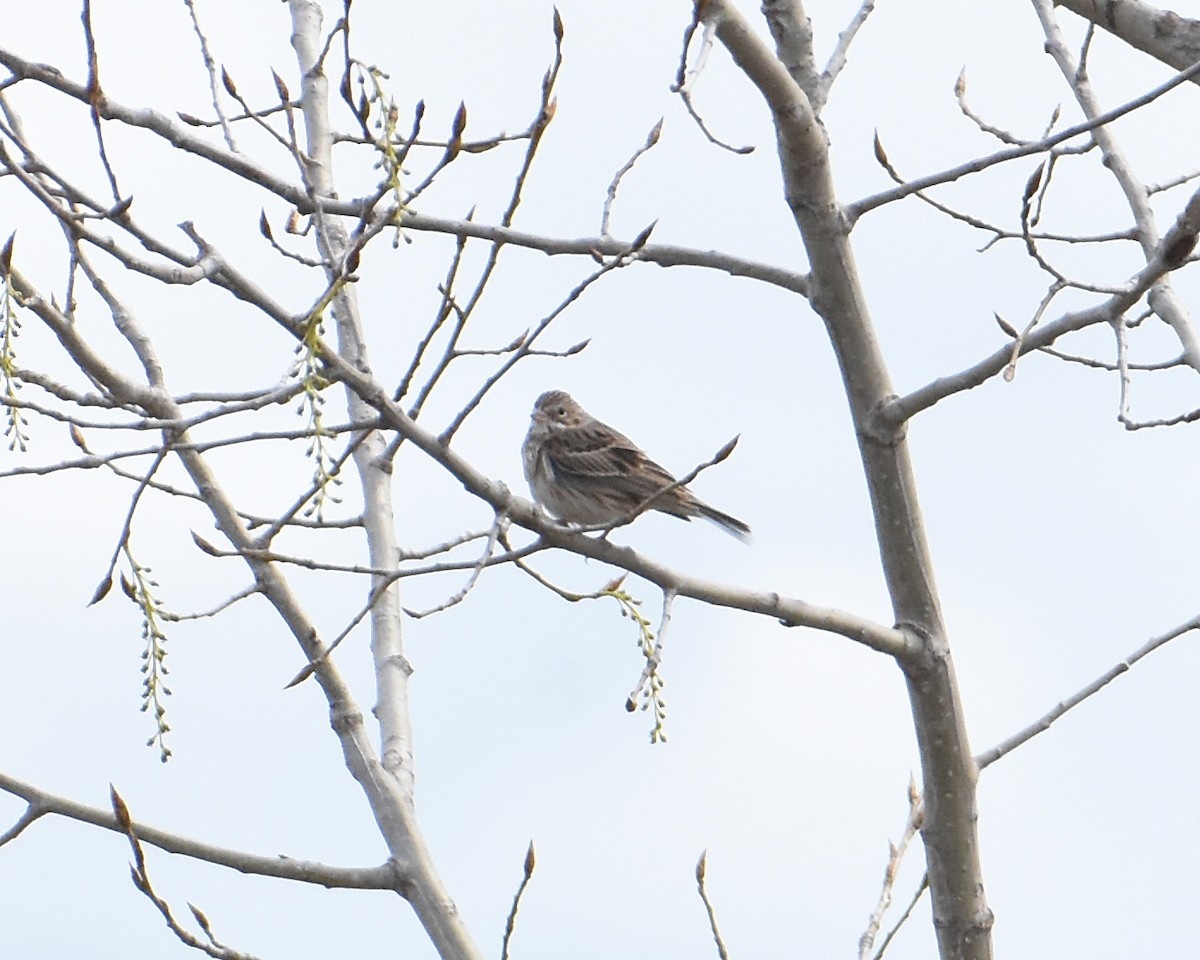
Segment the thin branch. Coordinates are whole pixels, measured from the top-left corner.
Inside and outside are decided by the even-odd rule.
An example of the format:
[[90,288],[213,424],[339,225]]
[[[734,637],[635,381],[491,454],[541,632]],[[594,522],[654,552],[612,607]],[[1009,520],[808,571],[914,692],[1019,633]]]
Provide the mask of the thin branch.
[[[553,255],[617,256],[629,246],[628,242],[604,237],[573,239],[552,238],[513,230],[506,226],[492,226],[425,216],[408,211],[389,211],[379,217],[375,229],[381,229],[398,221],[402,229],[439,232],[462,237],[469,236],[505,245],[519,246]],[[808,296],[808,276],[711,250],[649,245],[643,249],[641,259],[663,266],[698,266],[756,279]],[[211,257],[190,257],[157,243],[143,231],[138,231],[125,213],[122,218],[122,227],[133,232],[142,244],[184,267],[164,269],[120,250],[111,239],[86,231],[81,234],[90,242],[116,257],[129,268],[171,283],[192,283],[210,277],[214,269]],[[382,194],[378,191],[369,198],[351,201],[324,200],[323,207],[328,213],[365,218],[379,201]],[[286,199],[299,209],[308,209],[310,205],[301,197],[288,195]],[[21,178],[26,176],[20,165],[10,165],[14,174]],[[46,165],[31,156],[31,166],[41,169]],[[85,201],[93,209],[103,213],[102,205]],[[72,189],[71,196],[84,197],[79,191]],[[52,205],[51,197],[42,201]],[[0,63],[5,51],[0,50]]]
[[1017,363],[1022,354],[1025,341],[1031,332],[1036,327],[1055,298],[1067,285],[1065,281],[1057,279],[1043,296],[1037,308],[1023,330],[1014,337],[1010,360],[1003,373],[1003,378],[1006,382],[1010,382],[1015,378]]
[[975,758],[978,768],[982,770],[1039,734],[1049,729],[1052,724],[1069,711],[1102,689],[1122,674],[1127,672],[1140,660],[1171,641],[1192,631],[1200,629],[1200,614],[1163,634],[1151,639],[1114,666],[1070,697],[1063,700],[1036,721]]
[[[1008,131],[990,124],[974,112],[966,100],[967,81],[966,69],[964,66],[957,78],[954,87],[954,94],[961,113],[981,131],[1004,143],[1011,145],[1024,145],[1034,142],[1017,136]],[[1042,133],[1039,141],[1049,135],[1061,116],[1061,106],[1056,106],[1048,123]]]
[[[319,478],[313,480],[308,487],[300,496],[296,497],[291,505],[267,525],[266,529],[256,536],[255,543],[257,547],[265,548],[271,543],[281,530],[290,525],[306,504],[310,503],[325,485],[336,480],[343,468],[371,432],[369,428],[357,432],[342,454],[325,470]],[[328,437],[337,436],[334,432],[322,429],[322,433]]]
[[1181,425],[1195,422],[1200,419],[1200,409],[1194,409],[1181,414],[1167,418],[1162,418],[1144,421],[1127,420],[1123,424],[1126,430],[1133,431],[1137,430]]
[[[1033,330],[1023,341],[1018,351],[1022,354],[1051,345],[1061,336],[1123,315],[1165,274],[1177,268],[1190,254],[1200,230],[1200,189],[1193,195],[1146,265],[1128,281],[1124,291],[1089,308],[1064,315]],[[877,412],[886,424],[899,424],[945,398],[980,385],[1007,368],[1012,358],[1012,348],[1005,346],[967,369],[938,379],[906,395],[884,403]]]
[[[554,88],[563,63],[563,44],[564,26],[556,8],[553,13],[553,30],[555,41],[555,56],[543,78],[538,112],[530,128],[530,134],[520,169],[514,178],[513,188],[500,221],[502,228],[509,228],[514,219],[544,134],[555,114]],[[455,318],[443,357],[434,368],[419,392],[410,413],[415,418],[456,356],[459,339],[495,273],[503,243],[493,240],[472,292],[460,310],[454,303],[450,305]],[[445,435],[445,443],[486,392],[521,356],[520,351],[505,365],[482,388]]]
[[[1033,228],[1040,220],[1054,172],[1057,165],[1058,155],[1052,151],[1045,160],[1028,179],[1022,199],[1020,214],[1021,235],[1026,251],[1042,270],[1055,279],[1057,289],[1075,289],[1094,293],[1109,294],[1119,293],[1121,288],[1071,279],[1049,262],[1041,252],[1034,234]],[[1133,230],[1134,239],[1140,239],[1139,231]]]
[[981,172],[995,165],[1022,157],[1044,152],[1081,134],[1095,130],[1152,102],[1176,87],[1200,74],[1200,61],[1157,87],[1126,103],[1086,121],[1067,128],[1038,142],[1010,147],[934,174],[929,174],[911,181],[903,186],[878,193],[847,205],[845,209],[846,218],[852,225],[864,214],[878,207],[936,185],[952,182],[970,174]]
[[819,113],[827,100],[832,85],[847,63],[849,47],[869,16],[874,10],[876,0],[863,0],[845,29],[839,33],[837,42],[821,75],[817,98],[813,104],[814,112]]
[[[1120,369],[1118,364],[1081,355],[1071,354],[1049,347],[1044,347],[1039,350],[1042,354],[1056,358],[1065,362],[1110,372],[1116,372]],[[1150,372],[1167,370],[1185,365],[1184,357],[1180,354],[1169,360],[1139,363],[1135,362],[1129,362],[1125,364],[1126,370],[1133,371]]]
[[533,841],[531,840],[528,846],[523,866],[523,878],[514,897],[513,902],[506,920],[505,930],[502,941],[501,960],[509,960],[509,944],[515,928],[515,922],[521,900],[533,875],[536,864],[536,859]]
[[573,287],[552,311],[541,319],[524,338],[519,347],[491,374],[487,377],[473,395],[460,408],[446,428],[439,435],[439,442],[447,446],[465,421],[478,407],[488,392],[519,362],[530,353],[534,343],[541,334],[594,284],[612,272],[627,266],[638,258],[639,241],[648,236],[649,227],[632,245],[619,256],[605,263]]
[[[691,89],[703,71],[712,48],[715,32],[709,23],[702,21],[703,3],[695,3],[693,17],[684,33],[682,49],[676,80],[671,91],[678,93],[689,115],[709,142],[722,149],[741,155],[753,152],[754,146],[735,147],[717,138],[708,128],[692,102]],[[699,51],[691,67],[688,66],[688,52],[696,32],[703,22]]]
[[0,847],[17,838],[28,827],[50,811],[30,801],[25,810],[13,825],[0,836]]
[[127,807],[115,788],[110,788],[111,804],[119,826],[129,841],[134,857],[134,863],[131,867],[131,878],[135,886],[157,909],[169,928],[184,945],[200,951],[215,960],[256,960],[253,956],[222,945],[213,937],[208,919],[196,907],[191,907],[192,914],[200,924],[207,938],[207,943],[185,929],[176,919],[168,902],[156,893],[149,876],[145,855],[135,829]]
[[879,948],[871,960],[880,960],[900,929],[909,918],[923,894],[929,889],[929,882],[928,873],[926,872],[904,911],[884,938]]
[[467,581],[460,590],[442,602],[430,608],[420,611],[404,607],[401,608],[406,615],[414,619],[421,619],[443,611],[462,602],[477,583],[483,571],[492,559],[497,540],[507,524],[507,518],[498,514],[494,519],[484,547],[477,562],[473,566]]
[[[455,250],[445,277],[439,289],[442,295],[441,303],[429,328],[415,350],[407,368],[393,396],[394,401],[400,401],[407,395],[415,376],[432,341],[456,307],[453,296],[454,285],[461,267],[468,237],[464,234],[456,236]],[[466,221],[471,221],[474,215],[474,209],[467,214]],[[410,415],[416,416],[414,410],[410,410]]]
[[615,174],[606,192],[606,199],[603,206],[599,233],[603,236],[609,236],[609,228],[611,212],[621,182],[625,175],[631,171],[639,159],[655,146],[660,140],[663,122],[661,117],[648,134],[644,142]]
[[729,960],[729,953],[718,927],[714,909],[706,889],[706,879],[707,851],[703,851],[697,863],[695,873],[699,895],[705,908],[710,927],[720,960]]
[[[1146,188],[1136,176],[1128,159],[1112,131],[1105,127],[1096,129],[1094,136],[1103,154],[1105,169],[1111,173],[1125,198],[1133,217],[1145,258],[1148,262],[1159,253],[1160,237]],[[1046,39],[1046,50],[1055,61],[1071,89],[1080,108],[1086,117],[1094,117],[1100,113],[1100,104],[1086,71],[1086,58],[1094,28],[1089,26],[1080,57],[1074,61],[1059,27],[1055,9],[1050,0],[1032,0]],[[1150,292],[1150,305],[1161,319],[1170,326],[1180,341],[1188,363],[1200,373],[1200,338],[1183,303],[1172,289],[1169,279],[1163,276]],[[1194,234],[1190,246],[1182,256],[1172,258],[1181,261],[1196,243]]]
[[184,0],[195,33],[199,43],[203,63],[208,74],[212,105],[223,134],[226,144],[230,151],[236,152],[237,148],[233,138],[229,122],[221,106],[217,86],[217,80],[215,62],[209,49],[207,38],[199,23],[198,15],[195,8],[194,0]]
[[1117,350],[1117,363],[1119,379],[1119,391],[1118,420],[1123,424],[1129,424],[1131,420],[1129,414],[1131,402],[1130,396],[1131,390],[1131,380],[1128,353],[1128,341],[1127,328],[1123,318],[1115,318],[1111,325],[1115,335]]
[[[507,547],[507,542],[502,539],[508,552],[473,561],[440,563],[418,568],[393,569],[389,568],[339,567],[310,560],[262,552],[259,559],[336,572],[367,574],[378,578],[371,591],[365,604],[330,643],[319,650],[316,656],[285,684],[285,690],[307,680],[321,664],[325,663],[336,649],[371,612],[393,584],[403,579],[457,571],[480,569],[510,563],[520,564],[521,559],[544,549],[544,545],[537,542],[515,550]],[[233,555],[216,552],[213,555]],[[253,555],[261,552],[245,551]]]
[[[145,475],[123,470],[116,465],[117,460],[155,454],[159,447],[122,452],[103,456],[89,455],[78,459],[49,465],[21,466],[0,472],[0,479],[25,475],[47,475],[68,470],[106,468],[120,478],[141,484]],[[319,530],[343,529],[361,526],[361,519],[354,517],[339,520],[298,518],[290,519],[288,526]],[[197,492],[155,480],[149,480],[146,486],[158,492],[203,503],[205,499]],[[247,442],[254,437],[249,436],[213,441],[207,444],[188,443],[172,445],[174,452],[198,452],[235,443]],[[277,516],[267,517],[239,510],[236,514],[253,529],[276,522]],[[296,431],[294,438],[303,438],[308,433]],[[271,435],[256,435],[260,439]],[[273,438],[293,438],[279,435]]]
[[[1092,235],[1071,235],[1032,230],[1011,231],[954,208],[930,196],[924,191],[916,191],[915,197],[944,215],[972,227],[992,234],[992,238],[977,251],[984,252],[1000,240],[1028,238],[1076,244],[1109,242],[1116,240],[1137,240],[1136,231],[1132,229]],[[893,182],[902,185],[907,182],[888,157],[877,131],[874,140],[874,156]],[[1081,148],[1061,147],[1052,149],[1050,153],[1052,157],[1070,153],[1087,152],[1095,148],[1094,141]]]
[[[483,239],[540,251],[551,255],[618,256],[630,246],[629,241],[600,237],[570,239],[554,238],[463,220],[455,221],[405,211],[399,222],[404,229],[435,232]],[[667,245],[647,244],[639,253],[639,260],[664,267],[691,266],[710,268],[736,276],[759,280],[807,297],[809,293],[809,277],[805,274],[720,252]]]
[[[1087,356],[1068,353],[1048,346],[1038,348],[1038,353],[1069,363],[1109,372],[1118,372],[1121,368],[1120,364]],[[1186,364],[1181,353],[1170,359],[1152,362],[1126,362],[1125,367],[1128,371],[1147,372],[1161,371],[1175,368]],[[1002,330],[1015,339],[1021,336],[1013,327],[997,315]],[[1122,325],[1127,329],[1134,327],[1135,323],[1125,320]]]
[[[278,878],[333,888],[394,890],[398,878],[392,865],[348,868],[328,866],[314,861],[305,861],[277,855],[260,856],[201,842],[135,821],[133,827],[139,840],[165,851],[238,871],[245,874]],[[92,807],[43,790],[0,771],[0,790],[24,800],[43,815],[50,814],[120,833],[125,832],[111,809]]]
[[[83,430],[123,432],[168,431],[187,431],[196,426],[239,413],[258,410],[266,406],[279,404],[304,388],[302,384],[298,386],[291,385],[270,395],[242,402],[229,403],[193,416],[171,421],[143,416],[134,421],[112,421],[90,420],[32,400],[14,398],[6,402],[15,407],[32,410],[44,416]],[[313,436],[310,428],[297,430],[254,431],[237,436],[187,444],[192,449],[209,449],[266,439],[304,439]],[[375,426],[375,421],[345,423],[324,428],[324,434],[330,437]],[[104,402],[82,402],[96,398],[81,398],[81,401],[69,400],[79,406],[93,406],[116,410],[127,410],[129,405],[120,404],[110,399]],[[121,456],[133,456],[154,452],[156,448],[128,451]],[[24,383],[35,382],[23,378],[23,371],[17,371],[17,376]]]
[[1152,196],[1162,192],[1166,192],[1179,186],[1184,185],[1200,177],[1200,170],[1196,170],[1176,177],[1158,184],[1146,184],[1147,193]]
[[96,137],[99,157],[108,178],[114,201],[120,202],[121,197],[115,174],[108,157],[102,130],[100,108],[106,99],[100,85],[98,59],[91,19],[91,7],[90,0],[83,0],[81,18],[83,26],[88,67],[88,80],[85,92]]
[[244,588],[210,609],[186,614],[176,614],[164,610],[159,614],[164,621],[179,622],[200,620],[215,617],[242,600],[261,593],[257,586],[252,585]]
[[[865,960],[873,945],[885,914],[890,906],[900,866],[912,840],[916,837],[924,820],[924,806],[922,798],[914,780],[910,778],[907,794],[909,809],[901,839],[896,845],[889,842],[889,853],[880,894],[876,907],[869,920],[867,928],[859,939],[858,954],[860,960]],[[907,918],[907,911],[900,922]]]
[[[586,594],[571,591],[557,585],[521,559],[514,559],[514,565],[536,582],[568,602],[578,602],[584,600],[598,599],[610,593],[611,582],[604,587]],[[511,553],[515,552],[512,547],[506,533],[501,535],[500,542]],[[544,546],[539,541],[535,541],[535,545],[540,547]],[[531,554],[538,551],[530,551]]]
[[93,604],[106,593],[111,584],[116,564],[121,553],[128,546],[133,518],[142,495],[148,487],[152,478],[167,456],[169,448],[165,443],[158,451],[154,461],[136,488],[127,511],[116,545],[101,583],[93,597]]

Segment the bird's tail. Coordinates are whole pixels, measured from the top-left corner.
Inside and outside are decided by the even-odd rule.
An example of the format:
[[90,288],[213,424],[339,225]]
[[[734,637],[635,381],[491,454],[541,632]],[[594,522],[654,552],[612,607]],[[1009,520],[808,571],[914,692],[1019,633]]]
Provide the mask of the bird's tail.
[[744,542],[749,542],[751,530],[748,525],[732,516],[716,509],[702,502],[697,503],[699,515],[716,524],[726,531]]

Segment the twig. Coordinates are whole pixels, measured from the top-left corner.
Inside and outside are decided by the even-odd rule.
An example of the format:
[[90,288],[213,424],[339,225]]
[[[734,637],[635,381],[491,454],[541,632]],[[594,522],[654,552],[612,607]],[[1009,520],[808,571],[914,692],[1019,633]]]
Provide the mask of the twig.
[[[954,94],[961,113],[977,126],[979,130],[1006,144],[1013,145],[1021,145],[1031,143],[1028,139],[1020,138],[1008,131],[990,124],[972,110],[966,100],[967,78],[965,66],[957,77],[954,87]],[[1050,123],[1047,129],[1043,131],[1042,137],[1048,136],[1051,128],[1056,124],[1061,112],[1061,107],[1056,107],[1052,113]]]
[[[540,251],[549,255],[618,256],[630,247],[630,241],[601,237],[557,238],[464,220],[451,220],[406,211],[401,217],[401,226],[406,229],[472,237]],[[727,273],[732,276],[752,278],[807,297],[810,292],[810,282],[807,274],[720,252],[660,244],[647,244],[641,251],[638,259],[661,267],[690,266],[709,268]]]
[[1200,629],[1200,614],[1163,634],[1151,639],[1110,669],[1070,697],[1063,700],[1036,721],[975,758],[976,765],[982,770],[1034,737],[1049,729],[1051,725],[1069,711],[1102,689],[1146,656],[1173,640],[1191,631]]
[[[551,312],[541,319],[524,338],[519,347],[490,375],[486,378],[471,398],[462,405],[456,415],[438,437],[440,443],[447,446],[455,434],[488,393],[505,374],[530,353],[533,344],[541,334],[594,284],[612,272],[625,267],[636,260],[637,255],[653,228],[651,223],[621,255],[610,260],[575,285]],[[586,340],[578,349],[586,347]]]
[[128,546],[133,518],[142,495],[148,487],[153,476],[166,458],[169,448],[164,444],[158,451],[154,461],[139,483],[132,497],[115,547],[104,576],[96,590],[90,603],[95,604],[107,594],[112,584],[112,580],[117,561],[121,553]]
[[[266,529],[255,538],[255,545],[266,548],[283,528],[291,524],[301,510],[319,494],[324,484],[336,480],[345,464],[369,435],[371,427],[357,433],[340,456],[335,459],[323,473],[321,479],[314,479],[303,493],[294,499],[293,503],[276,518],[269,523]],[[323,428],[323,433],[327,436],[335,436],[333,432]],[[318,513],[317,518],[319,522],[324,522],[322,514]]]
[[[876,907],[869,919],[867,928],[859,939],[858,948],[859,960],[865,960],[873,945],[883,920],[883,916],[891,905],[893,892],[900,866],[911,842],[919,831],[924,819],[924,808],[922,796],[911,776],[907,793],[909,805],[908,817],[900,840],[896,845],[889,842],[889,853],[880,894]],[[900,922],[907,918],[907,911]],[[880,948],[880,956],[885,947]]]
[[[1130,229],[1090,235],[1071,235],[1031,230],[1011,231],[954,208],[930,196],[923,190],[912,194],[918,199],[946,216],[975,228],[993,234],[992,238],[977,251],[983,252],[1002,239],[1024,239],[1028,236],[1034,239],[1070,243],[1098,243],[1119,240],[1136,240],[1135,230]],[[894,165],[886,153],[880,135],[876,132],[874,140],[874,156],[893,182],[901,186],[907,182]],[[1093,142],[1082,148],[1054,148],[1050,155],[1062,155],[1068,153],[1088,152],[1095,147]]]
[[[414,352],[407,368],[392,398],[399,403],[406,396],[419,367],[431,342],[455,309],[453,294],[454,286],[463,258],[468,238],[464,233],[456,236],[456,246],[445,278],[439,288],[442,295],[442,300],[433,321]],[[421,400],[418,404],[410,408],[409,415],[415,419],[419,414]],[[473,208],[465,219],[470,222],[475,214]]]
[[1200,409],[1195,409],[1173,417],[1142,421],[1128,421],[1123,424],[1126,430],[1131,431],[1161,427],[1168,427],[1191,423],[1200,420]]
[[114,201],[120,202],[121,198],[115,174],[108,157],[102,130],[99,108],[105,97],[100,85],[98,59],[92,25],[90,0],[83,0],[81,17],[84,33],[88,67],[88,79],[85,92],[91,118],[96,135],[99,158],[108,178]]
[[[570,591],[555,584],[521,559],[514,559],[514,565],[536,582],[568,602],[578,602],[582,600],[597,599],[608,594],[608,586],[587,594]],[[538,539],[533,545],[538,549],[529,551],[531,555],[549,547]],[[514,552],[508,541],[507,534],[502,534],[501,542],[509,552]]]
[[659,142],[661,136],[663,121],[661,117],[648,134],[645,141],[616,173],[606,192],[606,199],[603,206],[599,232],[601,236],[609,236],[609,229],[611,210],[616,198],[620,183],[624,176],[631,171],[639,159]]
[[209,49],[207,38],[201,28],[193,0],[183,0],[187,9],[196,35],[199,43],[203,61],[209,80],[212,105],[223,134],[226,144],[230,150],[236,152],[237,148],[233,138],[229,122],[221,106],[218,93],[215,62]]
[[137,836],[126,804],[114,788],[110,787],[110,794],[113,811],[119,826],[129,840],[134,857],[134,863],[131,867],[131,877],[135,887],[149,899],[163,917],[169,928],[184,945],[200,951],[216,960],[256,960],[253,956],[220,944],[213,935],[207,917],[195,907],[189,904],[191,911],[204,933],[207,941],[201,939],[182,927],[175,918],[169,904],[154,891],[148,874],[144,852]]
[[701,33],[700,48],[692,67],[688,69],[688,52],[696,32],[701,23],[703,4],[696,2],[692,19],[684,33],[683,44],[676,80],[672,87],[673,92],[678,93],[688,113],[706,138],[715,145],[736,154],[743,155],[753,152],[754,146],[735,147],[717,138],[709,129],[694,107],[690,90],[704,69],[714,41],[715,29],[712,24],[705,22]]
[[1024,350],[1024,345],[1029,334],[1035,328],[1055,297],[1068,285],[1062,280],[1056,280],[1043,297],[1033,315],[1024,328],[1014,339],[1010,360],[1002,375],[1005,382],[1010,382],[1015,378],[1017,363]]
[[[1101,322],[1107,322],[1129,310],[1166,274],[1180,265],[1180,254],[1185,261],[1200,231],[1200,189],[1193,195],[1146,265],[1129,279],[1122,292],[1088,308],[1066,314],[1028,333],[1019,348],[1021,354],[1048,346],[1064,335]],[[879,414],[885,423],[895,425],[907,420],[945,398],[983,383],[1010,366],[1013,354],[1012,348],[1005,346],[968,368],[952,375],[944,375],[904,396],[887,402],[880,407]],[[1183,343],[1185,359],[1193,368],[1200,362],[1200,356],[1190,350],[1186,338]]]
[[1159,184],[1146,184],[1147,194],[1152,196],[1156,194],[1168,191],[1174,188],[1188,183],[1200,176],[1200,169],[1186,174],[1181,175]]
[[414,619],[421,619],[433,614],[441,612],[463,601],[477,583],[485,567],[489,565],[498,537],[507,525],[507,517],[502,514],[496,514],[484,547],[477,562],[473,565],[467,581],[461,589],[441,603],[422,611],[413,610],[405,607],[401,608],[405,614]]
[[818,96],[812,105],[815,113],[819,114],[827,99],[832,85],[846,64],[849,48],[861,28],[874,9],[875,0],[863,0],[847,27],[839,33],[837,42],[821,75]]
[[707,851],[703,851],[697,863],[695,874],[699,893],[706,911],[710,927],[720,960],[729,960],[729,953],[719,930],[714,910],[706,889],[706,873]]
[[883,939],[879,948],[871,960],[881,960],[884,953],[902,926],[910,917],[920,899],[929,887],[928,873],[926,872],[905,909],[896,922]]
[[[140,842],[168,852],[236,870],[245,874],[287,879],[328,888],[394,890],[396,886],[396,872],[393,864],[367,867],[335,867],[285,856],[251,854],[202,842],[141,823],[134,823],[133,827]],[[0,791],[22,799],[41,815],[54,815],[107,830],[127,833],[110,808],[93,807],[41,789],[0,771]]]
[[1035,143],[1013,146],[984,157],[980,157],[941,172],[925,175],[896,188],[878,193],[847,205],[845,215],[851,224],[871,210],[932,186],[955,181],[967,175],[980,172],[998,164],[1022,157],[1044,152],[1081,134],[1097,129],[1152,102],[1171,90],[1200,74],[1200,60],[1169,80],[1135,99]]
[[[310,677],[320,665],[328,661],[329,657],[373,609],[391,586],[401,579],[451,571],[476,570],[512,562],[518,563],[521,558],[544,549],[544,545],[535,541],[531,545],[496,556],[488,556],[481,560],[433,564],[425,567],[397,570],[361,567],[342,567],[337,572],[368,574],[379,579],[368,596],[368,600],[337,636],[284,685],[284,690],[293,687]],[[250,550],[243,552],[250,557],[277,562],[289,562],[315,569],[336,569],[330,565],[300,558],[289,558],[279,555]],[[423,616],[428,614],[414,614],[406,610],[410,615]]]
[[1123,317],[1115,317],[1111,324],[1116,340],[1119,383],[1118,421],[1124,424],[1130,423],[1131,419],[1129,415],[1130,405],[1131,380],[1128,353],[1128,342],[1126,325]]
[[[563,46],[564,26],[556,7],[553,12],[553,30],[555,41],[554,59],[544,75],[538,112],[530,127],[527,146],[508,201],[500,222],[502,229],[511,227],[544,134],[555,114],[556,102],[553,95],[556,82],[563,63]],[[472,292],[460,310],[455,308],[456,320],[443,355],[419,392],[413,407],[414,412],[420,410],[456,356],[458,340],[482,298],[495,271],[503,243],[493,240]],[[481,389],[443,436],[446,443],[489,388],[523,355],[518,351]],[[409,413],[415,419],[417,413]]]
[[261,592],[255,584],[244,588],[208,610],[195,612],[188,614],[177,614],[166,611],[160,611],[161,618],[166,621],[177,622],[192,621],[214,617],[225,611],[244,599],[256,595]]
[[514,897],[512,905],[506,921],[505,930],[502,941],[502,947],[501,960],[509,960],[509,945],[515,926],[515,922],[521,900],[532,877],[536,864],[535,850],[532,839],[528,846],[523,866],[523,878]]
[[25,810],[13,825],[0,836],[0,847],[19,836],[24,830],[41,817],[46,815],[49,811],[30,801]]

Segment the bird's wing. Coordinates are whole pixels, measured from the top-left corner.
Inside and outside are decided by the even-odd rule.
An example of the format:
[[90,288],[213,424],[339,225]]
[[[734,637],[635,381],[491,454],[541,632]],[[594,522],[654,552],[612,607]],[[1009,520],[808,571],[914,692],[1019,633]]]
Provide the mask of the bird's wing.
[[555,473],[583,484],[595,484],[646,498],[675,480],[666,470],[651,460],[628,438],[616,431],[603,425],[584,425],[547,437],[545,451]]

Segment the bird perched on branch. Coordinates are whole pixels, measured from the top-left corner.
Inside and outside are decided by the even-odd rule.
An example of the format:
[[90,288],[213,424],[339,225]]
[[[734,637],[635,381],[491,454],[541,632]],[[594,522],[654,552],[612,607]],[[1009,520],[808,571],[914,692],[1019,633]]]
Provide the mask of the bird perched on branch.
[[[703,516],[744,541],[751,531],[745,523],[702,502],[623,434],[591,416],[565,391],[555,390],[543,393],[534,404],[532,422],[522,450],[525,475],[537,503],[560,520],[581,525],[617,524],[641,509],[653,509],[684,519]],[[711,462],[718,462],[733,450],[730,442]]]

